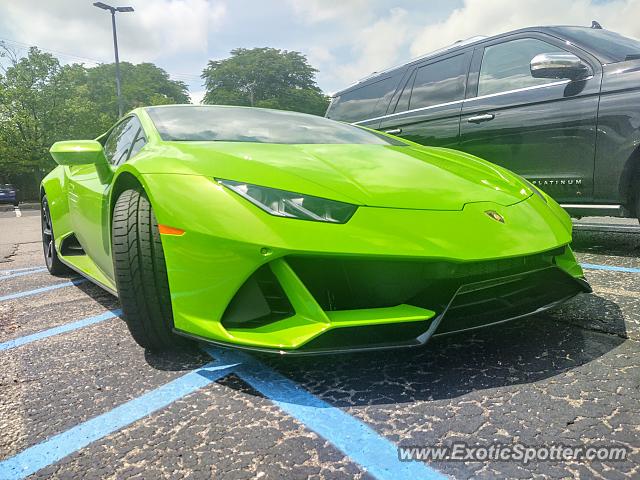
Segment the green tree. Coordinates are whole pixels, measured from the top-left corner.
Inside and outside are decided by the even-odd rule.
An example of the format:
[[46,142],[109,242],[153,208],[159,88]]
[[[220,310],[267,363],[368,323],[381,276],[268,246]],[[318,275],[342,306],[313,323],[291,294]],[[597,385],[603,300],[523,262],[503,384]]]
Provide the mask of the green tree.
[[281,50],[272,48],[257,48],[249,49],[239,48],[231,51],[231,57],[220,61],[209,61],[202,74],[206,89],[204,103],[263,107],[287,110],[292,110],[320,115],[324,114],[328,105],[328,97],[324,95],[316,84],[315,77],[317,70],[310,65],[304,55],[298,52]]
[[[54,142],[67,139],[87,139],[94,138],[103,133],[117,120],[117,105],[115,93],[114,65],[110,64],[89,68],[79,64],[63,65],[53,56],[34,47],[29,50],[26,56],[20,58],[9,48],[0,43],[0,112],[0,183],[9,182],[21,188],[24,197],[37,198],[38,185],[42,177],[55,165],[47,151]],[[189,103],[186,84],[171,80],[165,71],[150,63],[135,65],[126,62],[122,64],[123,95],[124,103],[127,110],[140,106],[173,103]]]
[[59,139],[75,137],[83,138],[90,133],[90,126],[84,113],[93,111],[80,81],[85,75],[84,67],[77,65],[61,66],[56,58],[35,48],[30,48],[26,57],[18,58],[8,50],[3,50],[3,55],[10,65],[0,75],[0,171],[4,176],[32,174],[38,181],[44,171],[52,166],[48,151],[51,144]]
[[[120,62],[121,78],[121,90],[124,108],[125,112],[141,106],[178,103],[190,103],[187,86],[183,82],[171,80],[167,72],[151,63],[143,63],[135,65],[128,62]],[[115,64],[104,64],[96,67],[87,69],[87,83],[90,99],[94,102],[101,113],[109,116],[111,125],[117,118],[117,100],[115,86]]]

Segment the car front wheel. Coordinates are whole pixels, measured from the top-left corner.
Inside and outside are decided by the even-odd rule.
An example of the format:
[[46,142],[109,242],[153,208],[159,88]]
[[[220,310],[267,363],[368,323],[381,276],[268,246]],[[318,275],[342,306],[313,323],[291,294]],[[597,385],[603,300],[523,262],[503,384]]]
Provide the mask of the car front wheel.
[[157,222],[153,210],[145,193],[135,190],[126,190],[119,196],[113,212],[112,247],[116,284],[118,293],[126,323],[135,341],[144,348],[157,351],[167,350],[184,345],[187,341],[173,333],[173,319],[169,287],[165,260]]

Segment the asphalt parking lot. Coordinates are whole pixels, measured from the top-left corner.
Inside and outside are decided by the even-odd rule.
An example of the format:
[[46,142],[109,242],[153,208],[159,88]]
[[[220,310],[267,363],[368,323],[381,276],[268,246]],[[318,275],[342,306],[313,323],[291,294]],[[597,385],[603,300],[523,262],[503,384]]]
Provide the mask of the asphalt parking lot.
[[[118,300],[87,282],[49,276],[42,266],[38,211],[0,212],[0,478],[373,478],[568,478],[640,478],[640,231],[625,221],[620,229],[577,228],[574,247],[595,293],[578,297],[555,312],[483,330],[434,339],[423,349],[383,353],[299,358],[250,355],[210,348],[160,355],[147,353],[134,344],[118,314]],[[459,441],[477,445],[504,443],[624,446],[629,451],[625,461],[464,461],[400,462],[396,446],[426,446]]]

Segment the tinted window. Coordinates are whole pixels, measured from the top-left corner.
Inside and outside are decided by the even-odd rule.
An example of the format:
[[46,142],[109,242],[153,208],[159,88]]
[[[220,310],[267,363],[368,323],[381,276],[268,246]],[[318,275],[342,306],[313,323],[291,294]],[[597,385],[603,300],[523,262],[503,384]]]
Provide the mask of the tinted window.
[[420,67],[417,71],[409,104],[409,109],[415,109],[463,99],[464,91],[468,66],[468,55],[463,54]]
[[640,58],[640,41],[632,38],[626,37],[617,33],[601,29],[594,29],[582,27],[558,27],[556,30],[560,32],[563,36],[596,52],[609,58],[614,62],[619,62],[628,59],[636,59]]
[[147,142],[146,138],[142,129],[140,129],[138,135],[132,145],[129,152],[128,158],[135,156],[146,143]]
[[538,39],[520,39],[485,47],[480,72],[478,88],[478,96],[485,95],[538,85],[559,81],[557,79],[535,78],[531,76],[530,63],[534,56],[543,53],[566,53],[561,49]]
[[115,165],[118,165],[127,159],[133,142],[141,127],[140,123],[137,118],[132,116],[124,120],[115,127],[104,144],[104,150],[107,160]]
[[382,135],[358,127],[312,115],[287,111],[253,108],[212,106],[171,106],[167,107],[148,107],[147,111],[154,123],[162,139],[166,141],[207,141],[297,144],[360,144],[407,145]]
[[406,111],[409,107],[409,101],[411,97],[411,93],[414,83],[416,74],[416,70],[410,75],[410,77],[406,83],[395,110],[397,112]]
[[398,81],[397,77],[389,77],[345,93],[337,97],[335,97],[327,112],[327,118],[350,122],[358,121],[373,117],[384,112],[380,112],[385,108],[377,108],[378,104],[382,105],[381,99],[394,91]]

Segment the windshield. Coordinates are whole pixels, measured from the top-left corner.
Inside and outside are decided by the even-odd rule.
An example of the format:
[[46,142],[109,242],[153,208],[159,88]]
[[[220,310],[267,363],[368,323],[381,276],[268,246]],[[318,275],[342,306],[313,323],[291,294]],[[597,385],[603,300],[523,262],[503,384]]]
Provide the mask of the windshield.
[[290,144],[350,144],[407,145],[391,138],[350,125],[317,116],[287,111],[240,107],[210,106],[166,106],[146,108],[162,139],[166,141],[215,141]]
[[640,59],[640,41],[614,32],[602,29],[595,29],[583,27],[558,27],[557,30],[569,40],[576,44],[581,45],[607,58],[612,63],[635,59]]

